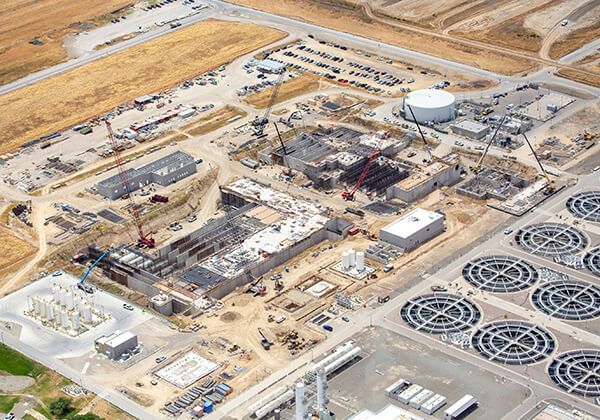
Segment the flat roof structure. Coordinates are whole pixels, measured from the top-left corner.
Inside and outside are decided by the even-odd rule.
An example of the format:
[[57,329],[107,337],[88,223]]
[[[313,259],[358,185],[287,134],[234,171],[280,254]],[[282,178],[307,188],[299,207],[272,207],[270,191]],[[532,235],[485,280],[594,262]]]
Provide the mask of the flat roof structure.
[[348,420],[424,420],[424,418],[401,408],[392,404],[388,404],[388,405],[377,413],[375,413],[367,409],[363,409],[355,415],[348,418]]
[[205,358],[194,352],[189,352],[163,368],[157,371],[156,375],[170,383],[181,388],[185,388],[217,369],[220,365]]
[[257,64],[257,69],[267,71],[273,73],[279,73],[283,72],[285,68],[285,64],[271,59],[264,59],[266,60],[259,61]]
[[448,169],[451,166],[443,162],[437,161],[424,167],[418,172],[412,175],[397,183],[396,185],[401,188],[406,190],[410,190],[415,188],[421,184],[427,181],[431,178]]
[[381,229],[383,231],[394,235],[401,238],[408,238],[417,233],[431,224],[441,219],[444,219],[444,216],[438,213],[418,208],[417,208]]

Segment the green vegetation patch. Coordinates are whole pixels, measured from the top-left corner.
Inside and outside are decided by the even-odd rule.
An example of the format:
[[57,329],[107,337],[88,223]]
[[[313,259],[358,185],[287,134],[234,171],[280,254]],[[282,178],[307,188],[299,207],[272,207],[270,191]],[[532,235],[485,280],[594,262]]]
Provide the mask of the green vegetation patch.
[[17,352],[9,348],[4,345],[0,345],[0,370],[12,375],[19,376],[29,376],[35,378],[46,371],[45,367],[29,359]]
[[17,396],[0,396],[0,412],[7,413],[9,413],[13,408],[20,400],[21,397]]

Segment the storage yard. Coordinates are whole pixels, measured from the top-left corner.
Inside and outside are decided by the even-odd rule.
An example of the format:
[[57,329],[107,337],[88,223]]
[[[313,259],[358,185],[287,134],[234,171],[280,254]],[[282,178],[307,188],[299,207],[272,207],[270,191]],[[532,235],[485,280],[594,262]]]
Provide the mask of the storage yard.
[[[5,254],[0,263],[0,339],[7,346],[44,365],[134,418],[279,419],[564,419],[599,418],[600,315],[600,193],[598,189],[599,89],[561,80],[550,69],[591,72],[593,42],[556,61],[556,49],[591,24],[589,4],[561,4],[565,19],[540,2],[529,5],[496,4],[499,16],[484,2],[471,5],[399,2],[317,2],[289,0],[268,5],[253,1],[145,0],[94,19],[101,7],[93,3],[75,26],[62,19],[56,33],[40,27],[27,46],[45,52],[39,56],[51,64],[63,51],[51,35],[61,36],[70,59],[0,87],[3,111],[0,169]],[[44,406],[13,404],[0,415],[44,416]],[[60,391],[73,398],[78,391],[69,387]],[[31,15],[26,6],[11,11]],[[239,2],[266,12],[238,7]]]

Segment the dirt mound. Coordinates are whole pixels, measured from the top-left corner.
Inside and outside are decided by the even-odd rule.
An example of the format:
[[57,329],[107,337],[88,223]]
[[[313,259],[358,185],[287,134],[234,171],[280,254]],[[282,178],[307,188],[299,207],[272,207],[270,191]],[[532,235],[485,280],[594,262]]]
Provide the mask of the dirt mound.
[[237,312],[231,311],[227,311],[229,312],[224,313],[220,316],[220,320],[228,323],[233,322],[241,318],[241,315]]

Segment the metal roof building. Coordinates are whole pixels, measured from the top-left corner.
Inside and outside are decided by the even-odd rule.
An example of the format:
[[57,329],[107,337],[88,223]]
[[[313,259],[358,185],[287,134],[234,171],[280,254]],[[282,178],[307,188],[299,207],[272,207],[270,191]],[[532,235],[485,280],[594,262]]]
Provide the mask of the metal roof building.
[[130,168],[125,171],[127,178],[129,182],[127,186],[123,184],[119,174],[114,175],[99,182],[96,186],[99,194],[107,198],[114,200],[122,196],[127,193],[131,193],[151,183],[155,183],[164,186],[168,185],[195,173],[196,171],[196,165],[193,157],[181,151],[177,151],[164,157],[136,169]]
[[403,216],[380,230],[380,237],[381,241],[386,242],[406,250],[411,250],[444,231],[444,215],[438,213],[418,208]]
[[258,62],[256,66],[258,71],[269,73],[273,73],[277,74],[282,73],[285,69],[285,64],[271,59],[267,59]]

